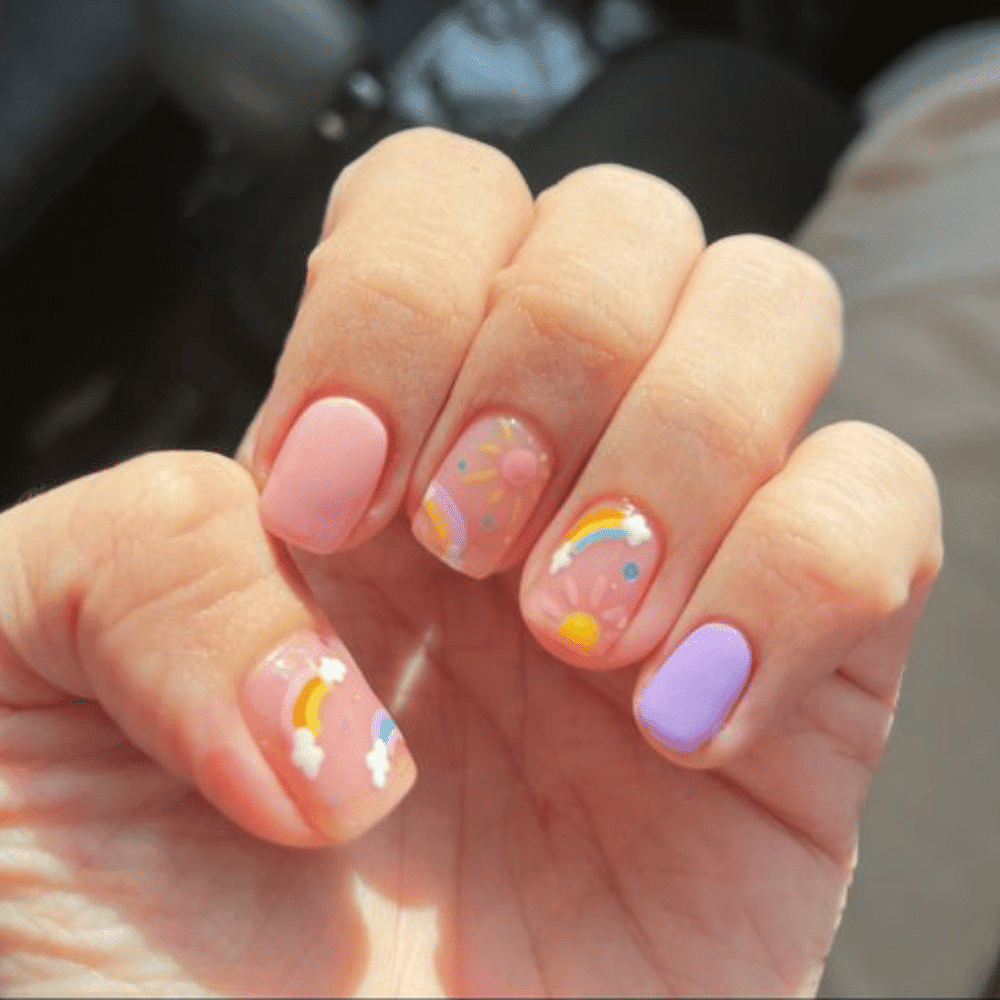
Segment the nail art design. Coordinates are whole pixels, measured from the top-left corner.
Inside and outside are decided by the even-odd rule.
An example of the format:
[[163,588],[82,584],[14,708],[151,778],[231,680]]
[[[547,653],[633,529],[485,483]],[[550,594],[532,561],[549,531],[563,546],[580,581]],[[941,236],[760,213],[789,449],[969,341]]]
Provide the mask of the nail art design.
[[468,539],[465,521],[459,508],[442,484],[435,480],[430,484],[423,502],[423,509],[433,525],[444,559],[455,564],[460,561],[465,552]]
[[373,784],[380,788],[384,787],[389,768],[390,756],[402,738],[395,722],[388,714],[385,709],[380,707],[372,716],[372,747],[366,758],[366,763],[371,774]]
[[527,603],[539,613],[543,624],[573,650],[595,656],[605,653],[622,634],[639,602],[648,588],[660,559],[661,545],[647,518],[628,499],[597,505],[572,525],[551,557],[548,573],[536,582],[534,592]]
[[251,727],[281,759],[286,770],[310,790],[309,794],[332,806],[391,784],[396,761],[408,752],[396,724],[368,686],[346,648],[336,639],[300,633],[266,658],[248,678],[244,691],[244,709]]
[[501,416],[484,418],[471,425],[455,445],[426,491],[421,508],[414,519],[413,530],[419,542],[453,567],[475,577],[485,576],[497,565],[532,513],[551,474],[551,460],[547,451],[519,419]]
[[282,715],[290,715],[292,731],[292,760],[298,770],[315,780],[325,757],[325,752],[317,741],[321,731],[320,709],[323,701],[330,692],[332,685],[342,683],[346,676],[346,666],[335,657],[323,656],[317,670],[309,667],[299,671],[289,686],[286,698],[286,711]]

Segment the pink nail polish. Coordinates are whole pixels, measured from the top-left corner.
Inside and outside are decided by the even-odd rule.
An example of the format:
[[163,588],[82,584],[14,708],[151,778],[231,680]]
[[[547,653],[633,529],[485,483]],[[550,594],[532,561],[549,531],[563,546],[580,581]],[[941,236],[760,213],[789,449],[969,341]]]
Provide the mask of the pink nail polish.
[[346,538],[368,506],[381,475],[388,447],[388,434],[380,419],[367,407],[351,398],[329,397],[314,402],[299,416],[282,446],[261,496],[260,511],[262,522],[268,531],[290,543],[314,553],[327,554],[334,552]]
[[552,473],[552,459],[548,450],[520,419],[493,415],[474,422],[456,442],[428,488],[411,527],[418,541],[445,562],[469,576],[482,579],[495,569],[532,514]]
[[573,651],[591,656],[599,656],[608,651],[621,636],[650,584],[660,562],[661,543],[648,518],[628,499],[595,504],[565,532],[542,574],[535,583],[525,602],[525,613],[541,627]]
[[264,659],[249,675],[242,691],[242,709],[249,728],[281,782],[310,823],[337,839],[345,839],[367,828],[392,809],[413,785],[417,769],[397,727],[368,685],[346,648],[335,637],[324,638],[312,633],[298,633]]

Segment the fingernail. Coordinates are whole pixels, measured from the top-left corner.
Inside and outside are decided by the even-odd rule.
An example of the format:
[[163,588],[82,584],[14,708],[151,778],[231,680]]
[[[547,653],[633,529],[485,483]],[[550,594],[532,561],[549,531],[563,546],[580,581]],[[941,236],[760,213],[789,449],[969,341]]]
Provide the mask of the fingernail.
[[620,638],[651,582],[660,561],[662,546],[648,518],[631,500],[623,499],[595,504],[566,531],[525,601],[525,614],[569,649],[592,656],[604,654]]
[[242,708],[247,725],[275,773],[308,822],[338,842],[360,834],[392,810],[411,788],[416,778],[416,767],[396,725],[370,688],[342,642],[310,633],[297,633],[269,655],[248,676],[242,692]]
[[750,673],[752,654],[748,641],[738,629],[725,623],[708,623],[693,631],[662,665],[640,697],[636,713],[639,720],[651,734],[674,750],[686,753],[698,749],[721,729],[744,688]]
[[515,417],[492,416],[475,421],[457,441],[428,488],[412,526],[415,537],[426,548],[459,571],[476,578],[485,577],[495,569],[535,509],[553,468],[549,450]]
[[290,543],[314,553],[327,554],[334,552],[346,538],[368,506],[381,475],[388,447],[388,432],[374,412],[356,400],[342,397],[328,397],[312,403],[295,422],[280,450],[261,497],[260,512],[263,525],[268,531]]

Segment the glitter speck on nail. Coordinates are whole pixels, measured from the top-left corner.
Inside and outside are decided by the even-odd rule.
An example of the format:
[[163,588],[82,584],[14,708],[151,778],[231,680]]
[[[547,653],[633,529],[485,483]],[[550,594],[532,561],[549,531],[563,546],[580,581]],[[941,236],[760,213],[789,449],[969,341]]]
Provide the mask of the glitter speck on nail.
[[488,514],[483,516],[480,522],[480,526],[485,530],[490,530],[496,526],[495,518],[492,515]]
[[460,458],[457,463],[459,470],[464,473],[468,471],[469,467],[468,460],[464,458]]
[[633,561],[627,561],[622,568],[622,574],[625,579],[629,581],[635,580],[639,574],[639,566]]

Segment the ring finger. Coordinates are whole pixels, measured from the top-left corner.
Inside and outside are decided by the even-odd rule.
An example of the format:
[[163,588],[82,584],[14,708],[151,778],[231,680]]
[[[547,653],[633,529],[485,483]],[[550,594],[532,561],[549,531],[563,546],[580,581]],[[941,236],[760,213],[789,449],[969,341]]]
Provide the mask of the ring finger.
[[572,492],[531,553],[522,578],[522,612],[540,643],[560,658],[580,666],[611,668],[638,661],[664,638],[725,535],[759,486],[779,470],[838,368],[841,350],[840,301],[836,286],[823,267],[801,252],[767,237],[745,236],[723,239],[705,251],[691,275],[663,341],[625,397]]

